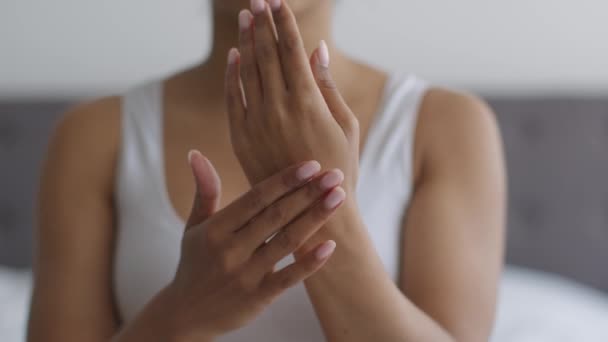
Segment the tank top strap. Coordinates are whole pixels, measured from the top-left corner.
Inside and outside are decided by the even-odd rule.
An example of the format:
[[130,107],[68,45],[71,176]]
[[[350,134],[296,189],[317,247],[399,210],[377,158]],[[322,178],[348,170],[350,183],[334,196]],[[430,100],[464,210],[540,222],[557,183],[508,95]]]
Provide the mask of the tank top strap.
[[[158,165],[159,154],[162,141],[162,82],[155,81],[143,84],[128,91],[123,97],[123,105],[122,109],[123,117],[123,147],[129,158],[138,158],[145,162],[145,166]],[[140,154],[139,158],[138,156],[132,154]]]
[[361,177],[385,174],[390,170],[396,171],[400,176],[398,181],[404,184],[395,184],[404,188],[410,187],[412,173],[414,137],[420,105],[430,85],[425,81],[413,75],[405,74],[396,74],[390,76],[386,86],[380,108],[370,127],[360,163]]
[[163,81],[154,80],[133,88],[125,93],[122,99],[122,138],[117,172],[116,191],[122,203],[128,203],[132,206],[138,203],[146,202],[146,208],[136,208],[130,207],[131,211],[144,210],[154,207],[160,210],[165,207],[166,188],[164,184],[163,112]]

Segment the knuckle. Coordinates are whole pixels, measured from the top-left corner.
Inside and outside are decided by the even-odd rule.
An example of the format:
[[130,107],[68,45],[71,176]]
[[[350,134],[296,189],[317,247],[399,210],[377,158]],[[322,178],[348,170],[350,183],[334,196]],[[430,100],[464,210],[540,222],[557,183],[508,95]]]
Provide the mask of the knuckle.
[[212,248],[216,248],[220,246],[222,242],[222,241],[221,237],[219,233],[214,231],[215,230],[206,230],[204,236],[205,239],[207,244]]
[[241,48],[251,46],[253,43],[253,36],[251,32],[253,32],[251,30],[242,31],[239,37],[239,44]]
[[287,32],[287,33],[284,39],[282,40],[283,44],[283,48],[286,53],[291,54],[295,54],[301,47],[301,41],[297,34],[295,34],[292,32]]
[[228,109],[232,114],[238,107],[238,105],[239,99],[238,99],[236,94],[232,91],[230,91],[227,96],[227,101]]
[[[335,81],[330,77],[327,75],[322,75],[318,80],[319,87],[326,90],[337,90],[337,86]],[[327,71],[322,72],[327,74]]]
[[225,85],[228,91],[232,92],[231,93],[235,91],[239,84],[239,75],[238,70],[237,70],[233,68],[228,68],[225,75]]
[[316,101],[313,96],[300,96],[297,100],[295,106],[298,108],[294,108],[294,112],[298,113],[302,113],[306,115],[305,116],[311,118],[316,116],[313,115],[308,115],[306,114],[313,113],[317,111],[318,111],[318,106]]
[[232,110],[233,110],[236,104],[236,100],[233,92],[231,88],[229,88],[226,95],[227,104],[229,108],[227,109]]
[[238,77],[238,74],[235,73],[235,75],[231,76],[229,80],[227,82],[227,92],[229,97],[234,100],[237,99],[240,94],[240,81]]
[[270,224],[279,224],[285,220],[286,219],[286,215],[284,209],[277,205],[275,205],[267,209],[268,220]]
[[281,108],[280,102],[270,101],[264,101],[263,105],[263,109],[264,113],[272,113],[272,115],[268,115],[263,117],[265,123],[273,122],[275,118],[280,118]]
[[235,278],[235,282],[239,290],[245,293],[249,294],[255,292],[256,288],[257,288],[256,284],[253,280],[252,277],[247,276],[245,273],[241,273],[240,275]]
[[306,198],[310,200],[314,200],[318,197],[319,197],[321,192],[320,188],[319,181],[315,181],[317,182],[309,182],[304,189]]
[[310,220],[312,224],[309,229],[313,230],[314,229],[329,217],[331,211],[326,209],[323,205],[316,205],[310,212]]
[[241,71],[243,76],[243,79],[249,81],[254,80],[257,76],[257,72],[255,64],[251,61],[243,62],[243,66]]
[[252,69],[255,69],[255,63],[254,56],[248,51],[243,51],[242,58],[241,56],[240,63],[240,67],[238,71],[240,71],[241,75],[245,76],[247,72],[251,72]]
[[219,261],[219,266],[221,271],[225,274],[229,274],[233,273],[235,269],[235,265],[233,256],[232,255],[229,251],[225,251],[225,252],[220,254]]
[[347,130],[349,134],[353,135],[354,134],[358,134],[360,129],[360,125],[359,121],[354,115],[350,115],[348,120],[347,118],[346,123],[346,130]]
[[291,188],[296,185],[297,185],[297,182],[294,176],[293,171],[291,172],[285,172],[281,175],[280,180],[280,184],[285,188]]
[[266,245],[264,245],[260,247],[255,251],[255,258],[258,259],[263,262],[269,259],[270,255],[269,254],[268,249]]
[[286,274],[282,276],[278,279],[278,283],[277,286],[282,290],[286,290],[290,288],[294,280],[294,276],[290,273],[286,273]]
[[274,238],[278,240],[277,241],[279,247],[284,250],[295,250],[297,246],[297,244],[296,240],[288,230],[285,230],[278,235]]
[[261,189],[257,187],[253,187],[248,193],[246,197],[246,203],[247,207],[251,210],[256,211],[259,209],[264,207],[263,195]]
[[273,45],[273,43],[266,41],[262,41],[257,44],[256,45],[256,49],[259,56],[265,60],[269,60],[271,58],[275,55],[275,49]]

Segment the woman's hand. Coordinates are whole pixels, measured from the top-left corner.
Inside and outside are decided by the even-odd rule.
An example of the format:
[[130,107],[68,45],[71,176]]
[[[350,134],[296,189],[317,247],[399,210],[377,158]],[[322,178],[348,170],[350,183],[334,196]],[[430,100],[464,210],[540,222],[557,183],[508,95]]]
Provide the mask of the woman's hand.
[[329,73],[329,56],[324,41],[308,60],[295,18],[287,4],[282,1],[270,1],[270,7],[264,0],[252,0],[252,13],[246,9],[239,14],[241,38],[239,50],[230,50],[226,78],[226,96],[231,126],[231,133],[233,148],[250,182],[254,184],[288,166],[301,161],[313,159],[318,160],[326,167],[342,169],[345,173],[345,188],[353,194],[356,187],[359,149],[359,134],[358,121],[343,100]]
[[333,252],[336,243],[332,241],[326,241],[293,264],[275,272],[275,264],[299,248],[309,237],[315,233],[343,202],[345,195],[338,180],[332,184],[320,181],[325,174],[320,174],[320,165],[316,162],[301,163],[298,167],[290,167],[263,181],[236,201],[216,213],[220,191],[219,178],[210,162],[199,153],[190,153],[190,160],[197,186],[197,194],[182,242],[182,255],[175,279],[167,288],[179,326],[175,328],[189,337],[196,337],[202,340],[209,340],[243,326],[258,315],[266,305],[288,288],[304,280],[323,266]]

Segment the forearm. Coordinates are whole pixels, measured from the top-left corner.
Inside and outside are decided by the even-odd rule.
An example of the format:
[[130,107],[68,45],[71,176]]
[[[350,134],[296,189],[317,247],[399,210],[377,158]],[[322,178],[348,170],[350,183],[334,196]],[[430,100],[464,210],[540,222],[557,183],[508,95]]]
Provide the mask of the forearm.
[[194,337],[190,336],[183,330],[175,311],[175,304],[166,287],[154,297],[131,323],[123,327],[120,333],[111,340],[111,342],[133,342],[137,341],[158,342],[187,342],[191,341],[204,342],[213,342],[212,338],[204,336],[198,336]]
[[338,248],[332,258],[324,268],[306,282],[307,289],[328,340],[334,342],[347,341],[351,342],[376,340],[387,341],[452,341],[450,335],[432,319],[410,301],[399,289],[386,273],[363,224],[358,214],[354,202],[344,205],[339,215],[328,223],[313,239],[317,241],[336,240]]

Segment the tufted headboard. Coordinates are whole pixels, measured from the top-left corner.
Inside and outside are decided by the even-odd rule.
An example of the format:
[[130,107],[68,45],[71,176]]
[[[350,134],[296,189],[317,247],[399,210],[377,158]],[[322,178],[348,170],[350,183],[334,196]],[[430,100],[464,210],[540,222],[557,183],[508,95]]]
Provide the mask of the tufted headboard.
[[[489,100],[497,113],[505,142],[510,181],[510,201],[508,251],[508,262],[561,274],[608,292],[608,164],[608,100],[590,99],[511,99],[503,98]],[[35,195],[40,164],[51,129],[62,111],[68,107],[67,102],[0,102],[0,264],[26,268],[31,262],[31,236],[33,199]]]

